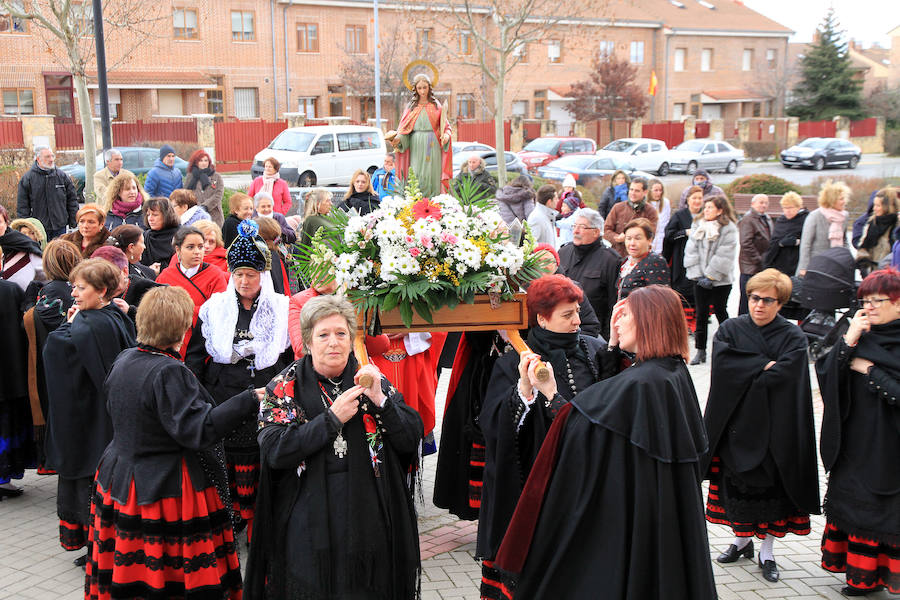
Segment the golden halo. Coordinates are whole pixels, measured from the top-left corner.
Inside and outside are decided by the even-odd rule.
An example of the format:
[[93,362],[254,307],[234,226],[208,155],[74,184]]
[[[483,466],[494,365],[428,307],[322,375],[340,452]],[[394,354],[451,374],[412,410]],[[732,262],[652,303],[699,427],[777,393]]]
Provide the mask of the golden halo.
[[434,64],[427,60],[419,59],[420,60],[415,60],[409,63],[405,68],[402,75],[404,84],[411,92],[414,88],[408,78],[410,70],[418,66],[426,66],[432,71],[431,86],[433,90],[436,86],[438,81],[438,71]]

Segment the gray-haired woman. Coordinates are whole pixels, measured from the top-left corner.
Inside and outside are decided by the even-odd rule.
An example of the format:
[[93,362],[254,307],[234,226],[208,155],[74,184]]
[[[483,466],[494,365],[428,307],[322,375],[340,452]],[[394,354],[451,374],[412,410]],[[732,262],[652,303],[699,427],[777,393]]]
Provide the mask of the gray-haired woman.
[[323,227],[327,229],[334,228],[334,225],[327,217],[332,208],[332,192],[323,188],[317,188],[310,191],[305,197],[304,214],[303,222],[301,228],[300,245],[308,245],[318,230]]
[[[407,600],[416,597],[419,584],[420,558],[410,475],[423,433],[423,421],[373,365],[359,366],[352,353],[356,327],[356,310],[346,299],[334,296],[317,296],[304,305],[300,318],[305,355],[269,382],[260,409],[258,441],[260,445],[262,470],[254,531],[244,592],[251,598],[335,598]],[[370,388],[360,384],[363,374],[371,375],[374,382]]]

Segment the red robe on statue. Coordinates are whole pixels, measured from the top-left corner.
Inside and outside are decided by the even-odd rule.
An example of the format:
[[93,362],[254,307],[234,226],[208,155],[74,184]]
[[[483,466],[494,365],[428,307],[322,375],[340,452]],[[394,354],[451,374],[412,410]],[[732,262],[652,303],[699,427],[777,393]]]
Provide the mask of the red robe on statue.
[[179,266],[179,261],[176,259],[171,261],[167,267],[157,277],[156,282],[183,288],[188,292],[194,303],[194,308],[191,327],[187,330],[179,354],[184,358],[193,328],[196,324],[200,306],[213,294],[225,290],[227,286],[227,276],[217,267],[206,263],[202,264],[199,270],[193,277],[189,278],[183,273]]
[[433,431],[435,424],[435,395],[438,381],[436,369],[447,334],[446,332],[431,333],[430,347],[423,351],[410,356],[407,351],[403,336],[390,340],[385,336],[367,337],[367,348],[370,360],[401,393],[406,404],[418,412],[423,421],[425,436]]

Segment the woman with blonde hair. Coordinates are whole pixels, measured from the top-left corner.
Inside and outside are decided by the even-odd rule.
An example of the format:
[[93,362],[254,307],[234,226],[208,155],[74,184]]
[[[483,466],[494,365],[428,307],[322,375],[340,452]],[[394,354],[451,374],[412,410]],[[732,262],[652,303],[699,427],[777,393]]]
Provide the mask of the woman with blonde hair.
[[829,180],[821,189],[818,196],[819,208],[811,212],[804,223],[801,237],[800,252],[796,273],[799,277],[805,275],[810,258],[830,248],[839,246],[848,247],[845,232],[848,213],[845,209],[846,203],[849,199],[851,194],[850,188],[844,182],[834,182]]
[[208,220],[201,220],[194,223],[192,226],[202,232],[204,236],[204,262],[219,267],[223,272],[227,279],[230,275],[227,265],[226,252],[221,228],[215,222]]
[[371,180],[368,173],[361,169],[355,171],[351,180],[351,184],[338,208],[345,211],[355,209],[358,214],[364,215],[377,209],[380,204],[380,200],[372,187]]
[[105,196],[101,200],[101,206],[107,214],[105,225],[109,231],[123,224],[141,226],[143,222],[142,206],[147,196],[135,175],[130,172],[123,172],[116,176],[111,182],[107,188]]
[[856,258],[860,273],[864,276],[878,267],[880,261],[886,256],[890,254],[896,238],[895,230],[898,224],[898,197],[897,188],[886,187],[880,190],[874,195],[872,214],[866,222],[860,240]]
[[[77,244],[84,258],[89,258],[94,251],[104,245],[111,232],[104,225],[107,215],[105,210],[96,203],[87,203],[82,206],[76,214],[77,230],[59,237]],[[109,189],[115,189],[112,184]]]
[[768,251],[764,260],[764,266],[775,268],[791,277],[796,272],[799,259],[800,246],[803,227],[806,220],[810,213],[804,208],[801,196],[795,192],[789,191],[783,195],[780,204],[784,213],[776,219]]

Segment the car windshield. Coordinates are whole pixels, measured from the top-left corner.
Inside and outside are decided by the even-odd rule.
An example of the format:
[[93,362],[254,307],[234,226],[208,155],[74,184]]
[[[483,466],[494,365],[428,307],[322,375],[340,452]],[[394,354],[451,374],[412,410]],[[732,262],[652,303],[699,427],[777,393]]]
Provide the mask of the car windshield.
[[270,149],[303,152],[307,151],[315,135],[311,133],[286,130],[279,135],[272,141],[268,147]]
[[556,154],[557,149],[560,142],[557,140],[545,138],[539,138],[534,140],[533,140],[524,147],[523,151],[541,152],[549,154]]
[[624,140],[616,140],[606,145],[603,150],[614,152],[627,152],[637,145],[635,142]]
[[814,149],[825,148],[831,140],[819,138],[809,138],[798,144],[799,147],[816,148]]
[[705,144],[705,142],[698,141],[694,140],[690,140],[682,143],[676,147],[676,150],[694,152],[700,152]]
[[556,160],[547,165],[548,167],[565,169],[569,168],[582,169],[586,168],[595,161],[595,157],[586,155],[584,156],[566,156]]

